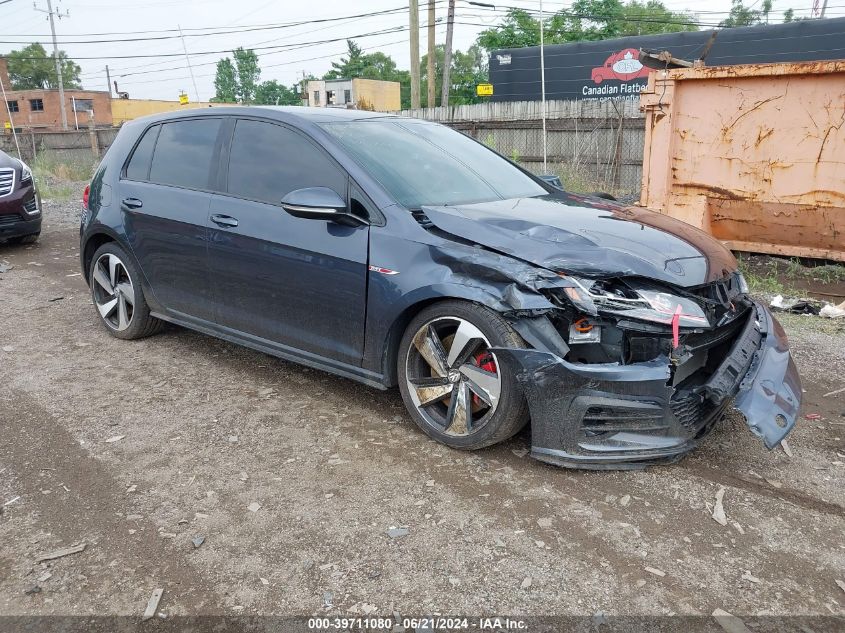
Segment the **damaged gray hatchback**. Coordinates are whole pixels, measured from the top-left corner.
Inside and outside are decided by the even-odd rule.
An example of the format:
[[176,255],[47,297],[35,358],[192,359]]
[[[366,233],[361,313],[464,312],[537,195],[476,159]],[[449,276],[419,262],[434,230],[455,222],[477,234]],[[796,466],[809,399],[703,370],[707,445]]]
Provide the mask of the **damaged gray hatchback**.
[[438,124],[362,112],[327,109],[250,107],[156,116],[125,123],[91,183],[81,227],[81,263],[104,327],[115,336],[128,339],[151,335],[165,320],[383,389],[398,385],[411,417],[424,432],[452,448],[477,449],[504,440],[531,423],[531,456],[557,465],[588,468],[628,468],[675,460],[694,447],[732,407],[771,450],[795,425],[803,390],[782,329],[766,307],[751,299],[732,253],[707,234],[664,215],[559,190],[468,137]]

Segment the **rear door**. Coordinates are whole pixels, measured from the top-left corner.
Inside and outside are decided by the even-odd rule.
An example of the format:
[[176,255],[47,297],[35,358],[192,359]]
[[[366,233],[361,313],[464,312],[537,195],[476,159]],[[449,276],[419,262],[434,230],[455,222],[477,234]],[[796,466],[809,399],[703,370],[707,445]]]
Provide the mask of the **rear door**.
[[213,321],[214,313],[207,268],[208,219],[212,182],[216,179],[223,119],[218,117],[200,117],[166,122],[150,127],[140,139],[125,169],[120,187],[120,203],[124,212],[125,226],[131,248],[158,301],[166,310],[179,316],[189,316],[209,321]]
[[225,193],[212,196],[209,224],[209,267],[219,324],[257,338],[351,364],[359,364],[363,353],[369,226],[347,227],[324,220],[296,218],[281,208],[281,199],[292,190],[309,187],[328,187],[347,200],[348,175],[319,145],[298,130],[268,121],[238,119],[227,152],[222,157]]

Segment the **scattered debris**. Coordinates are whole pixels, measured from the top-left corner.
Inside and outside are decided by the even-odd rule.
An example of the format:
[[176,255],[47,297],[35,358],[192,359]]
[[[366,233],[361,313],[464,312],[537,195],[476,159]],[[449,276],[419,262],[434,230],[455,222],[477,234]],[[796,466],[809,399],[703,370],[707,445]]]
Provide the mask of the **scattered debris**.
[[40,586],[36,585],[24,591],[24,593],[27,595],[39,594],[42,590]]
[[726,611],[718,608],[713,611],[712,615],[720,626],[728,633],[751,633],[742,620]]
[[2,351],[5,352],[10,353],[14,351],[14,347],[12,346],[8,346],[8,345],[2,347]]
[[246,508],[250,511],[254,513],[261,509],[262,505],[257,502],[253,502]]
[[804,416],[806,420],[818,420],[822,418],[821,414],[817,413],[808,413]]
[[844,581],[837,579],[836,578],[835,582],[844,592],[845,590],[845,581]]
[[117,435],[109,438],[104,441],[107,443],[114,443],[119,441],[125,438],[125,435]]
[[528,450],[526,449],[512,449],[512,453],[518,457],[523,458],[528,454]]
[[768,483],[773,487],[777,489],[780,489],[783,485],[780,481],[766,478],[765,481]]
[[323,606],[328,609],[332,608],[333,604],[333,592],[329,591],[323,592]]
[[125,492],[126,494],[130,494],[135,492],[137,489],[137,485],[130,485]]
[[663,571],[659,569],[648,566],[644,567],[644,569],[648,572],[659,577],[665,577],[666,573]]
[[47,581],[48,580],[52,577],[52,573],[48,571],[44,571],[42,574],[37,577],[37,581],[42,583]]
[[8,272],[14,268],[14,266],[7,263],[8,262],[3,262],[1,263],[0,264],[0,273],[4,273]]
[[16,496],[3,504],[3,507],[9,506],[17,501],[21,498],[20,496]]
[[723,498],[726,491],[724,487],[720,487],[715,496],[715,504],[712,513],[712,518],[718,523],[723,526],[726,526],[728,522],[723,505]]
[[780,443],[783,450],[786,455],[792,459],[793,455],[791,448],[788,443],[786,439],[784,438]]
[[192,543],[195,549],[197,549],[201,546],[202,546],[205,541],[205,537],[204,536],[198,535],[198,536],[192,539]]
[[48,299],[48,302],[56,302],[64,299],[64,296],[58,296]]
[[819,315],[820,316],[828,318],[845,318],[845,300],[843,302],[835,306],[831,304],[828,304],[821,308]]
[[820,314],[820,302],[805,299],[785,300],[782,295],[776,295],[770,303],[770,307],[778,311],[784,311],[797,314],[809,314],[816,315]]
[[249,479],[249,475],[244,471],[241,471],[239,475],[241,481],[245,482]]
[[827,397],[841,393],[845,392],[845,387],[842,387],[842,388],[823,394],[823,397]]
[[532,583],[533,582],[531,577],[529,576],[530,577],[525,577],[521,584],[521,589],[527,589],[531,587]]
[[270,582],[268,579],[261,577],[259,577],[260,582],[265,586],[269,586]]
[[237,443],[239,438],[238,437],[237,435],[231,435],[228,437],[228,441],[231,443]]
[[550,518],[539,518],[537,521],[538,526],[542,528],[548,528],[552,527],[552,519]]
[[148,602],[142,617],[143,622],[149,620],[155,616],[160,601],[164,590],[163,588],[156,588],[153,592]]
[[620,503],[623,507],[627,507],[630,503],[631,499],[630,495],[627,494],[620,498]]
[[751,571],[746,570],[744,574],[743,574],[741,578],[748,581],[757,584],[761,583],[760,579],[754,576],[749,572]]
[[744,535],[745,533],[744,529],[742,527],[737,521],[732,521],[733,526],[740,534]]
[[36,560],[36,562],[42,562],[56,559],[82,552],[88,544],[84,542],[78,545],[56,550],[40,556]]
[[387,531],[388,536],[393,539],[409,535],[409,529],[405,527],[399,527],[391,526]]

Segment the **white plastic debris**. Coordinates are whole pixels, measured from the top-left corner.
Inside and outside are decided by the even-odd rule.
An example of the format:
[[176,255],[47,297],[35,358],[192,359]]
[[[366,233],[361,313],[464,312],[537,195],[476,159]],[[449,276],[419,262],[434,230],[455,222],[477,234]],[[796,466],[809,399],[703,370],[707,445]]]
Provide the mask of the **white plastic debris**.
[[828,304],[822,307],[819,313],[819,316],[829,318],[845,318],[845,300],[843,302],[835,306],[831,304]]
[[149,600],[146,608],[142,617],[142,621],[146,621],[154,617],[158,608],[159,603],[163,594],[163,588],[156,588],[153,592]]
[[725,488],[721,487],[717,492],[715,496],[715,504],[712,513],[712,518],[718,523],[723,526],[726,526],[728,522],[727,519],[723,504],[723,500],[725,492]]
[[712,615],[720,626],[728,633],[751,633],[742,620],[728,612],[718,608],[713,611]]

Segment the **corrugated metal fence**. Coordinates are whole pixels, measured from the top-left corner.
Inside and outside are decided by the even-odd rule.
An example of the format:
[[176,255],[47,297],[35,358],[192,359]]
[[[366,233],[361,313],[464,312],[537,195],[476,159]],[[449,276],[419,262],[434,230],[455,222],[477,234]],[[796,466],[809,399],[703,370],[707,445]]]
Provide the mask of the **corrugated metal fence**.
[[[85,130],[62,132],[42,132],[27,130],[18,133],[17,137],[23,159],[31,162],[39,152],[47,152],[61,160],[70,160],[82,156],[89,158],[94,152],[95,142],[98,154],[102,155],[114,140],[120,128],[99,128],[94,130]],[[12,133],[0,134],[0,150],[17,157],[17,150]]]
[[[644,117],[638,106],[639,100],[610,100],[548,101],[546,105],[547,153],[547,172],[558,174],[569,189],[576,191],[607,191],[623,196],[638,197],[641,188],[644,139]],[[490,102],[481,104],[404,110],[401,115],[440,122],[467,133],[535,173],[543,173],[541,102]]]

